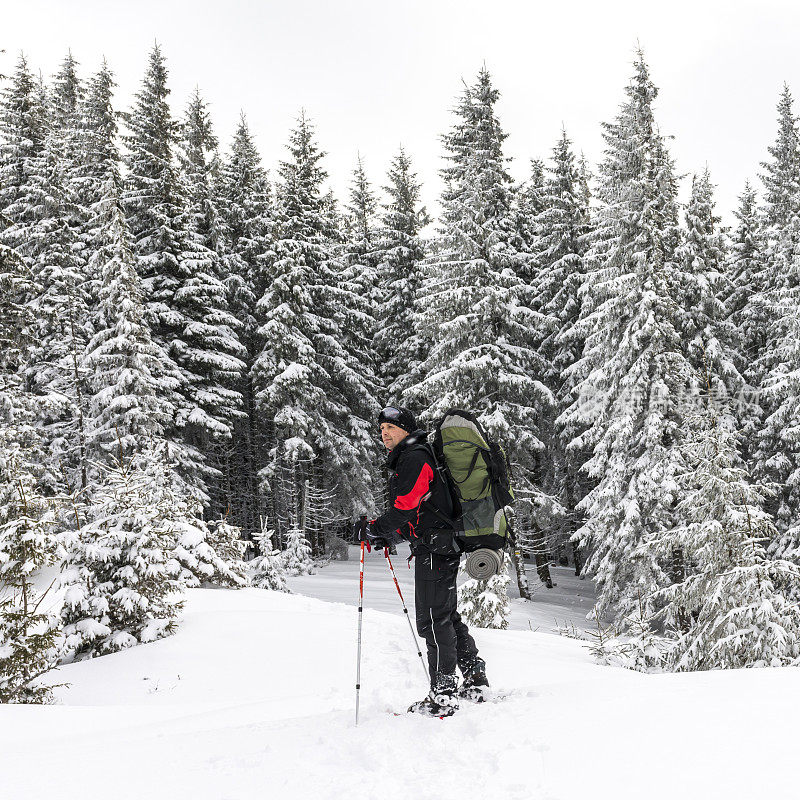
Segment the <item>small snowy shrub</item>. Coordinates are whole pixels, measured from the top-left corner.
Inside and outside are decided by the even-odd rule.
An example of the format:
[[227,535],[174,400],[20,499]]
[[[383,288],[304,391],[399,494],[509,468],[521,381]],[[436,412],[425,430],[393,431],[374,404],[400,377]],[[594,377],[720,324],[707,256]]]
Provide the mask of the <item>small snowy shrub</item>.
[[272,532],[263,528],[261,533],[256,537],[260,555],[250,562],[250,581],[252,586],[263,589],[286,592],[290,591],[285,581],[286,575],[282,555],[272,547]]
[[288,533],[286,550],[282,553],[284,569],[288,575],[296,576],[309,574],[313,574],[313,564],[311,548],[302,530],[293,526]]

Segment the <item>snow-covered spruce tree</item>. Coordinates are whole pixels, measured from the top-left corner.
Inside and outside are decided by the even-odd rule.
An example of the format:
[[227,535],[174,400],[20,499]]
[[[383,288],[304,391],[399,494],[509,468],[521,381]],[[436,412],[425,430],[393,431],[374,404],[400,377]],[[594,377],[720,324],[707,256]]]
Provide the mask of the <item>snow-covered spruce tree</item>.
[[83,132],[84,123],[83,119],[87,89],[78,73],[79,65],[71,53],[67,52],[46,93],[47,112],[49,124],[49,135],[52,140],[50,147],[59,159],[61,179],[66,194],[71,202],[68,223],[75,233],[74,254],[87,284],[86,290],[87,304],[91,310],[94,306],[93,282],[91,274],[87,270],[87,253],[80,235],[85,225],[88,211],[87,197],[82,191],[81,168],[87,157]]
[[170,407],[162,392],[164,381],[159,378],[165,355],[163,350],[152,341],[149,328],[144,318],[144,308],[139,281],[130,247],[124,215],[118,199],[111,195],[106,198],[106,221],[103,226],[104,243],[93,253],[93,259],[101,270],[102,285],[99,291],[99,315],[97,331],[89,343],[84,364],[91,372],[90,383],[92,390],[90,405],[91,418],[90,441],[106,460],[112,454],[119,454],[120,446],[125,456],[141,451],[149,441],[162,438],[170,420]]
[[[21,702],[43,703],[51,700],[51,688],[38,680],[56,666],[60,656],[58,626],[53,618],[39,610],[45,595],[36,589],[35,578],[42,568],[53,563],[56,547],[52,502],[40,494],[34,468],[24,448],[25,440],[24,421],[18,414],[10,419],[2,419],[3,426],[0,430],[0,500],[2,504],[0,511],[0,703]],[[0,412],[4,418],[9,410],[4,402]]]
[[359,155],[350,186],[350,202],[346,207],[346,235],[334,267],[338,277],[337,285],[348,293],[332,305],[336,315],[335,320],[342,334],[348,355],[361,365],[364,377],[373,387],[377,386],[374,340],[378,329],[382,322],[377,311],[380,296],[378,287],[375,221],[377,202],[365,172],[362,160]]
[[230,517],[250,537],[260,531],[259,520],[266,512],[259,486],[258,474],[264,465],[262,452],[265,448],[264,426],[256,412],[251,369],[259,352],[256,316],[256,302],[264,293],[268,280],[268,271],[273,259],[273,218],[271,188],[243,114],[231,145],[230,154],[222,161],[216,185],[225,237],[229,274],[225,280],[231,311],[239,321],[239,338],[246,350],[244,358],[246,367],[239,384],[245,416],[235,420],[230,459],[235,500],[231,505]]
[[262,524],[262,528],[255,537],[256,543],[260,554],[249,563],[250,571],[250,584],[255,587],[274,591],[289,592],[287,584],[283,557],[281,553],[273,549],[272,538],[275,532],[267,529],[265,524]]
[[[535,256],[536,266],[531,278],[536,296],[536,308],[542,315],[542,321],[536,332],[536,348],[547,367],[545,382],[556,398],[556,405],[549,411],[547,424],[542,427],[548,454],[537,471],[546,489],[558,498],[563,507],[558,519],[545,518],[543,522],[552,532],[549,537],[551,550],[575,549],[569,540],[577,527],[575,507],[586,491],[585,479],[580,476],[581,454],[566,450],[567,442],[555,422],[557,415],[569,405],[571,385],[565,373],[580,357],[584,345],[576,328],[581,308],[580,291],[585,273],[584,256],[590,225],[588,200],[585,187],[566,130],[555,145],[547,176],[537,193],[541,210],[534,218],[536,234]],[[539,536],[540,541],[531,543],[537,550],[543,550],[543,537]]]
[[[484,628],[507,629],[511,609],[506,590],[511,580],[508,574],[508,557],[503,552],[503,562],[499,573],[486,580],[477,580],[470,578],[458,588],[458,611],[467,625]],[[466,574],[465,565],[461,565],[462,574]]]
[[[521,249],[526,253],[524,279],[531,283],[535,281],[538,273],[539,255],[542,245],[540,238],[539,223],[539,216],[545,209],[546,179],[544,162],[539,159],[532,159],[529,179],[517,190],[516,197],[518,212],[516,216],[518,232],[521,242]],[[534,303],[538,302],[535,297]]]
[[83,161],[74,179],[84,197],[88,214],[82,236],[88,257],[88,270],[98,284],[93,325],[95,331],[87,346],[83,366],[88,373],[89,403],[88,437],[94,460],[106,464],[112,458],[126,458],[143,451],[148,444],[163,438],[165,430],[171,423],[169,399],[178,383],[177,376],[170,381],[163,376],[163,364],[169,360],[163,350],[153,342],[144,314],[144,305],[126,220],[121,204],[122,188],[119,153],[116,144],[117,122],[112,106],[113,76],[105,63],[89,83],[83,110],[82,140],[84,144]]
[[172,490],[169,466],[164,461],[163,447],[145,450],[131,459],[106,468],[102,482],[95,488],[90,521],[80,530],[78,542],[70,558],[64,577],[66,587],[62,617],[67,648],[73,658],[93,657],[157,639],[175,632],[175,618],[181,607],[183,585],[178,578],[181,568],[172,553],[179,535],[180,496]]
[[794,664],[800,653],[800,626],[795,605],[800,594],[800,567],[790,561],[768,558],[766,549],[776,534],[771,518],[763,509],[766,492],[752,481],[739,456],[739,437],[731,423],[731,412],[722,410],[706,367],[706,391],[701,408],[690,418],[681,447],[685,467],[678,473],[679,499],[676,511],[677,525],[658,534],[652,544],[667,556],[678,547],[683,552],[686,569],[682,579],[658,592],[655,599],[670,639],[669,664],[676,671]]
[[[191,382],[191,398],[196,410],[189,416],[186,434],[201,450],[218,477],[210,483],[212,510],[221,515],[231,504],[231,465],[228,459],[235,420],[244,416],[242,394],[238,389],[245,367],[246,350],[238,338],[240,324],[229,308],[228,290],[223,282],[230,268],[216,188],[216,177],[219,171],[218,144],[205,102],[196,90],[190,100],[182,126],[180,145],[180,163],[187,196],[189,251],[184,256],[189,276],[176,295],[176,300],[190,321],[184,337],[188,350],[177,360],[195,376]],[[200,410],[204,415],[202,421],[197,417]]]
[[313,574],[313,564],[311,547],[302,529],[294,526],[289,528],[286,539],[286,548],[282,553],[283,567],[287,574],[293,576]]
[[10,223],[2,233],[3,243],[15,248],[25,261],[32,277],[26,302],[31,312],[26,336],[30,344],[22,369],[27,385],[48,400],[43,406],[42,425],[53,468],[42,476],[43,487],[57,493],[63,482],[62,467],[71,484],[85,487],[87,482],[83,411],[84,388],[79,363],[88,333],[88,313],[83,275],[75,251],[75,235],[71,223],[75,209],[65,188],[62,162],[55,129],[48,123],[44,87],[33,79],[22,56],[4,94],[0,111],[0,207]]
[[679,565],[664,565],[638,545],[655,531],[673,525],[675,473],[681,462],[677,446],[683,415],[682,406],[692,375],[679,337],[679,297],[675,297],[679,268],[674,256],[677,226],[676,182],[665,142],[655,126],[652,104],[657,94],[641,52],[616,122],[605,125],[606,154],[600,169],[598,224],[587,257],[588,278],[582,287],[583,305],[576,332],[586,340],[581,360],[567,370],[575,398],[559,421],[573,451],[589,450],[593,455],[582,467],[594,486],[577,506],[586,519],[574,536],[590,553],[585,569],[596,576],[600,614],[615,602],[621,615],[630,612],[639,592],[646,597],[667,579],[663,571]]
[[146,305],[146,315],[155,342],[170,356],[163,366],[163,376],[179,378],[178,392],[171,397],[173,423],[165,433],[170,445],[169,461],[176,461],[185,490],[208,504],[208,482],[218,479],[218,471],[208,464],[203,451],[210,441],[229,432],[223,384],[231,375],[235,379],[238,360],[230,354],[235,342],[224,306],[224,291],[209,267],[214,257],[192,237],[185,187],[181,181],[174,156],[179,130],[168,105],[167,69],[160,48],[156,45],[150,54],[149,63],[132,111],[124,116],[129,132],[124,138],[127,148],[124,202]]
[[350,518],[373,506],[373,490],[376,480],[373,470],[381,449],[373,433],[381,387],[376,372],[374,336],[377,307],[377,260],[374,226],[375,202],[363,168],[360,164],[351,187],[351,201],[341,222],[337,205],[330,191],[321,199],[328,258],[321,264],[317,304],[331,331],[338,331],[339,347],[330,347],[327,336],[322,336],[317,346],[327,373],[332,377],[331,396],[335,401],[335,416],[332,421],[338,435],[350,444],[353,461],[337,458],[332,465],[325,459],[313,463],[306,499],[310,504],[303,528],[311,538],[315,553],[321,552],[322,528],[336,516]]
[[667,656],[669,649],[669,642],[657,629],[657,622],[651,598],[644,599],[639,591],[633,610],[622,617],[618,625],[608,630],[603,629],[599,619],[596,620],[598,626],[597,631],[590,634],[595,641],[590,649],[596,660],[603,664],[621,667],[641,672],[660,672],[667,668]]
[[402,397],[411,375],[423,359],[426,348],[413,324],[414,306],[421,284],[421,264],[425,256],[420,231],[430,220],[424,207],[420,206],[421,186],[413,169],[411,160],[402,147],[391,163],[384,188],[389,200],[383,204],[380,222],[376,230],[374,247],[377,265],[378,306],[374,344],[380,381],[390,397]]
[[211,561],[216,570],[209,580],[213,584],[235,588],[240,588],[248,584],[247,567],[244,561],[245,550],[247,546],[242,537],[242,532],[239,527],[231,524],[225,517],[208,522],[209,535],[206,540],[216,557],[216,561]]
[[54,515],[39,491],[39,475],[44,455],[36,421],[37,413],[36,398],[24,390],[18,368],[25,353],[24,332],[28,326],[29,313],[26,303],[30,280],[23,260],[12,250],[0,244],[0,702],[45,702],[50,699],[50,690],[37,680],[53,667],[57,659],[57,628],[47,616],[37,610],[42,597],[35,589],[33,579],[40,568],[51,562],[56,550],[56,538],[53,529]]
[[563,383],[562,373],[580,357],[582,343],[569,336],[580,313],[579,289],[583,281],[586,238],[589,231],[589,211],[570,139],[565,130],[553,150],[552,162],[544,187],[541,212],[535,217],[539,240],[539,252],[535,282],[538,308],[544,316],[544,329],[538,332],[541,338],[538,348],[549,368],[548,385],[554,393],[559,394]]
[[280,536],[287,530],[281,526],[300,519],[300,507],[283,513],[277,491],[283,482],[280,470],[286,470],[286,480],[298,482],[292,496],[300,499],[310,463],[319,457],[322,482],[336,490],[336,503],[343,516],[352,516],[352,509],[367,509],[372,501],[369,467],[371,449],[375,446],[370,433],[375,411],[372,388],[362,376],[361,367],[344,349],[335,306],[353,301],[346,287],[338,286],[328,255],[329,236],[320,189],[325,174],[319,165],[322,155],[313,139],[313,128],[303,115],[290,137],[291,160],[281,164],[278,191],[276,257],[266,289],[257,306],[261,351],[252,369],[256,412],[268,424],[271,443],[267,464],[262,473],[273,502],[273,514]]
[[769,328],[769,315],[764,292],[767,285],[765,246],[762,223],[758,208],[756,193],[748,181],[740,198],[739,208],[734,213],[738,221],[729,250],[727,269],[730,291],[725,300],[725,310],[733,327],[738,345],[732,353],[736,367],[743,378],[744,383],[733,407],[742,435],[742,452],[745,463],[750,463],[761,421],[756,399],[763,379],[759,369],[766,346],[766,334]]
[[235,272],[227,277],[231,308],[243,326],[242,341],[247,345],[255,334],[255,304],[265,289],[269,278],[269,267],[274,256],[272,251],[274,226],[272,194],[268,176],[261,163],[261,159],[243,113],[231,144],[230,153],[221,161],[215,189],[220,207],[219,211],[227,241],[226,250],[234,256],[231,267]]
[[[47,127],[45,107],[33,76],[29,69],[26,58],[21,55],[8,85],[3,89],[0,110],[0,195],[0,211],[6,213],[10,206],[15,205],[15,220],[19,226],[23,219],[29,222],[33,219],[31,203],[35,198],[32,187],[34,176],[38,174],[39,162],[43,151]],[[25,240],[24,232],[20,230],[20,242]]]
[[800,320],[796,309],[800,306],[800,286],[787,291],[778,311],[784,322],[784,333],[772,346],[773,367],[765,374],[761,396],[766,410],[763,427],[759,433],[756,455],[756,470],[782,479],[778,484],[777,500],[767,505],[769,511],[773,510],[779,535],[770,543],[770,553],[777,557],[800,558],[800,526],[797,519],[797,510],[800,499],[800,420],[797,415],[800,404]]
[[121,194],[122,183],[120,175],[121,159],[117,143],[118,126],[116,113],[112,105],[115,84],[113,74],[104,59],[100,68],[89,80],[81,95],[74,143],[70,143],[70,148],[77,150],[77,156],[72,159],[69,174],[69,187],[73,197],[79,200],[80,215],[76,232],[77,246],[83,262],[90,308],[92,332],[96,331],[99,302],[98,295],[102,277],[94,254],[104,246],[103,228],[105,207],[104,202],[112,186],[117,197]]
[[82,156],[80,133],[80,121],[83,98],[86,90],[78,74],[78,63],[69,50],[52,81],[51,87],[48,93],[48,109],[52,127],[55,131],[55,137],[58,142],[57,148],[64,163],[67,182],[73,167],[77,165]]
[[240,529],[227,523],[224,518],[207,523],[202,520],[202,508],[197,501],[184,499],[179,497],[173,510],[176,545],[172,553],[181,566],[179,581],[188,587],[207,585],[240,588],[247,584],[246,569],[242,558],[244,547]]
[[[341,387],[340,394],[344,405],[351,408],[359,424],[357,447],[369,473],[368,486],[379,486],[380,477],[375,470],[375,465],[381,462],[379,445],[371,433],[377,411],[377,399],[386,389],[379,378],[375,337],[383,322],[378,310],[382,295],[378,283],[378,266],[380,255],[377,249],[376,215],[377,203],[360,157],[350,187],[350,203],[345,207],[344,236],[341,245],[336,244],[336,230],[328,228],[329,248],[338,255],[323,272],[334,291],[326,290],[329,312],[341,333],[348,365],[358,370],[358,382],[351,380]],[[305,528],[316,554],[321,552],[322,530],[318,523],[314,530],[307,524]],[[345,516],[366,510],[363,505],[339,502],[340,515]],[[322,472],[308,492],[323,501]],[[349,469],[348,481],[359,482],[358,470]],[[328,492],[329,510],[336,496]],[[365,503],[367,496],[362,493],[360,500]]]
[[[387,326],[398,325],[397,320],[388,319],[383,313],[388,292],[382,283],[382,258],[377,214],[378,204],[367,177],[360,155],[350,185],[349,203],[345,207],[341,243],[336,243],[336,229],[329,229],[335,222],[336,208],[332,208],[328,234],[333,251],[337,253],[333,268],[338,275],[337,288],[338,297],[330,299],[335,321],[343,336],[348,358],[352,362],[360,365],[364,387],[369,394],[369,401],[354,396],[359,402],[354,410],[357,416],[368,421],[367,432],[376,410],[370,401],[387,397],[388,383],[381,377],[382,353],[378,344],[387,333]],[[370,486],[381,487],[384,482],[376,467],[381,461],[376,441],[371,443],[362,438],[359,445],[366,455]],[[316,530],[306,529],[316,554],[322,549],[316,543],[324,543],[324,531],[318,525]],[[396,350],[407,343],[398,339],[392,343]],[[361,513],[367,509],[351,505],[352,513]]]
[[457,123],[443,139],[449,163],[442,173],[447,187],[442,197],[443,213],[437,254],[427,264],[417,304],[416,324],[428,345],[428,355],[418,369],[407,397],[425,410],[425,419],[435,418],[454,406],[475,410],[491,437],[503,443],[514,466],[517,485],[521,490],[534,490],[536,457],[542,446],[538,433],[541,409],[552,402],[552,395],[538,379],[544,368],[533,350],[531,332],[541,320],[531,309],[530,287],[521,276],[526,268],[526,255],[519,250],[513,188],[501,147],[506,137],[494,112],[499,93],[492,85],[488,71],[482,69],[474,86],[466,90],[456,110]]
[[[301,116],[298,127],[291,135],[289,148],[294,160],[282,164],[281,171],[283,182],[279,188],[276,257],[263,295],[259,298],[256,309],[260,350],[252,369],[256,415],[273,426],[270,457],[261,475],[269,490],[278,538],[282,538],[288,524],[283,487],[288,482],[290,490],[297,463],[306,463],[317,456],[316,441],[331,430],[322,424],[333,416],[332,404],[325,391],[330,382],[314,345],[319,332],[327,328],[328,322],[319,316],[312,287],[319,282],[318,272],[327,255],[324,223],[320,211],[320,186],[326,175],[318,165],[322,155],[313,140],[309,123]],[[295,520],[299,519],[300,508],[292,508],[287,513]]]
[[719,225],[721,219],[714,214],[713,187],[707,167],[702,174],[693,176],[691,196],[686,210],[684,238],[676,252],[676,259],[680,261],[683,283],[684,318],[681,328],[681,335],[689,361],[696,374],[702,374],[704,360],[709,360],[719,378],[716,388],[729,397],[741,394],[743,380],[735,364],[734,350],[738,344],[733,326],[727,317],[724,300],[730,293],[730,282],[725,268],[726,243]]
[[800,446],[797,417],[800,365],[797,336],[797,309],[800,301],[800,147],[797,120],[792,109],[793,101],[787,86],[782,94],[778,107],[779,132],[775,143],[769,150],[772,159],[762,165],[764,169],[765,202],[763,210],[766,244],[766,264],[759,294],[754,300],[768,321],[764,349],[753,368],[761,383],[759,387],[759,415],[762,421],[752,452],[755,478],[779,485],[779,493],[766,504],[782,537],[773,551],[779,555],[787,548],[794,549],[797,543],[783,536],[794,523],[800,490]]

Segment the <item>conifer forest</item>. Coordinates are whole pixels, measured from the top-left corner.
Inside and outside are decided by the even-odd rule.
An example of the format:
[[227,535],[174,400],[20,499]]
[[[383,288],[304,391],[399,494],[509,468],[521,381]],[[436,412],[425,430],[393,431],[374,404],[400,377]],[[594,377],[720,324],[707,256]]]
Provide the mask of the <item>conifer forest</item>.
[[[414,153],[400,147],[388,165],[355,163],[349,186],[330,186],[312,109],[297,116],[280,163],[264,164],[245,113],[234,131],[219,131],[199,90],[180,108],[170,96],[170,60],[157,44],[142,60],[143,75],[132,107],[118,108],[113,63],[87,66],[68,53],[55,75],[45,76],[21,54],[0,85],[0,702],[48,702],[52,691],[38,679],[52,668],[167,637],[178,627],[185,588],[209,585],[286,591],[286,576],[308,574],[319,559],[336,558],[355,518],[380,512],[386,502],[385,454],[375,420],[384,405],[403,404],[428,428],[450,408],[471,409],[508,454],[516,496],[510,572],[524,599],[529,579],[551,586],[550,568],[559,564],[595,581],[595,659],[645,672],[800,664],[800,131],[789,87],[776,98],[774,136],[741,193],[733,227],[722,226],[709,167],[675,163],[658,119],[658,69],[639,51],[603,125],[604,155],[592,164],[564,129],[547,152],[532,154],[527,181],[512,180],[496,106],[501,90],[486,67],[455,87],[450,129],[441,132],[443,194],[436,217],[423,206]],[[474,624],[504,629],[508,610],[506,573],[461,594]],[[687,173],[692,186],[688,202],[678,202],[679,183]]]

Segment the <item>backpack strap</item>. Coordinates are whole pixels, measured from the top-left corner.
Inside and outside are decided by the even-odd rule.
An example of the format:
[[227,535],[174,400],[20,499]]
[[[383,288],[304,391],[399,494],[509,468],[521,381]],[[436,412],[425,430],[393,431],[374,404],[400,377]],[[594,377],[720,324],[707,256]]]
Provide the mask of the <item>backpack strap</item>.
[[[407,453],[417,449],[425,451],[433,460],[435,467],[435,473],[444,484],[448,491],[447,481],[443,473],[443,468],[439,463],[434,450],[430,444],[426,443],[417,443],[408,449]],[[427,496],[422,499],[420,506],[431,512],[437,518],[455,531],[461,530],[454,520],[445,515],[426,498],[430,496],[430,491]]]

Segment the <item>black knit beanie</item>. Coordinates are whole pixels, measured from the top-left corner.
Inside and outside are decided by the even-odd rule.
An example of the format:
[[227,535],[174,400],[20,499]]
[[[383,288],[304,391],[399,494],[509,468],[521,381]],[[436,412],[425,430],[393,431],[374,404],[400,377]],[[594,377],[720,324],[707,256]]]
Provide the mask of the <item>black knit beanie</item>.
[[411,411],[400,406],[386,406],[380,413],[378,417],[378,425],[384,422],[390,423],[410,433],[416,430],[417,426],[415,418]]

